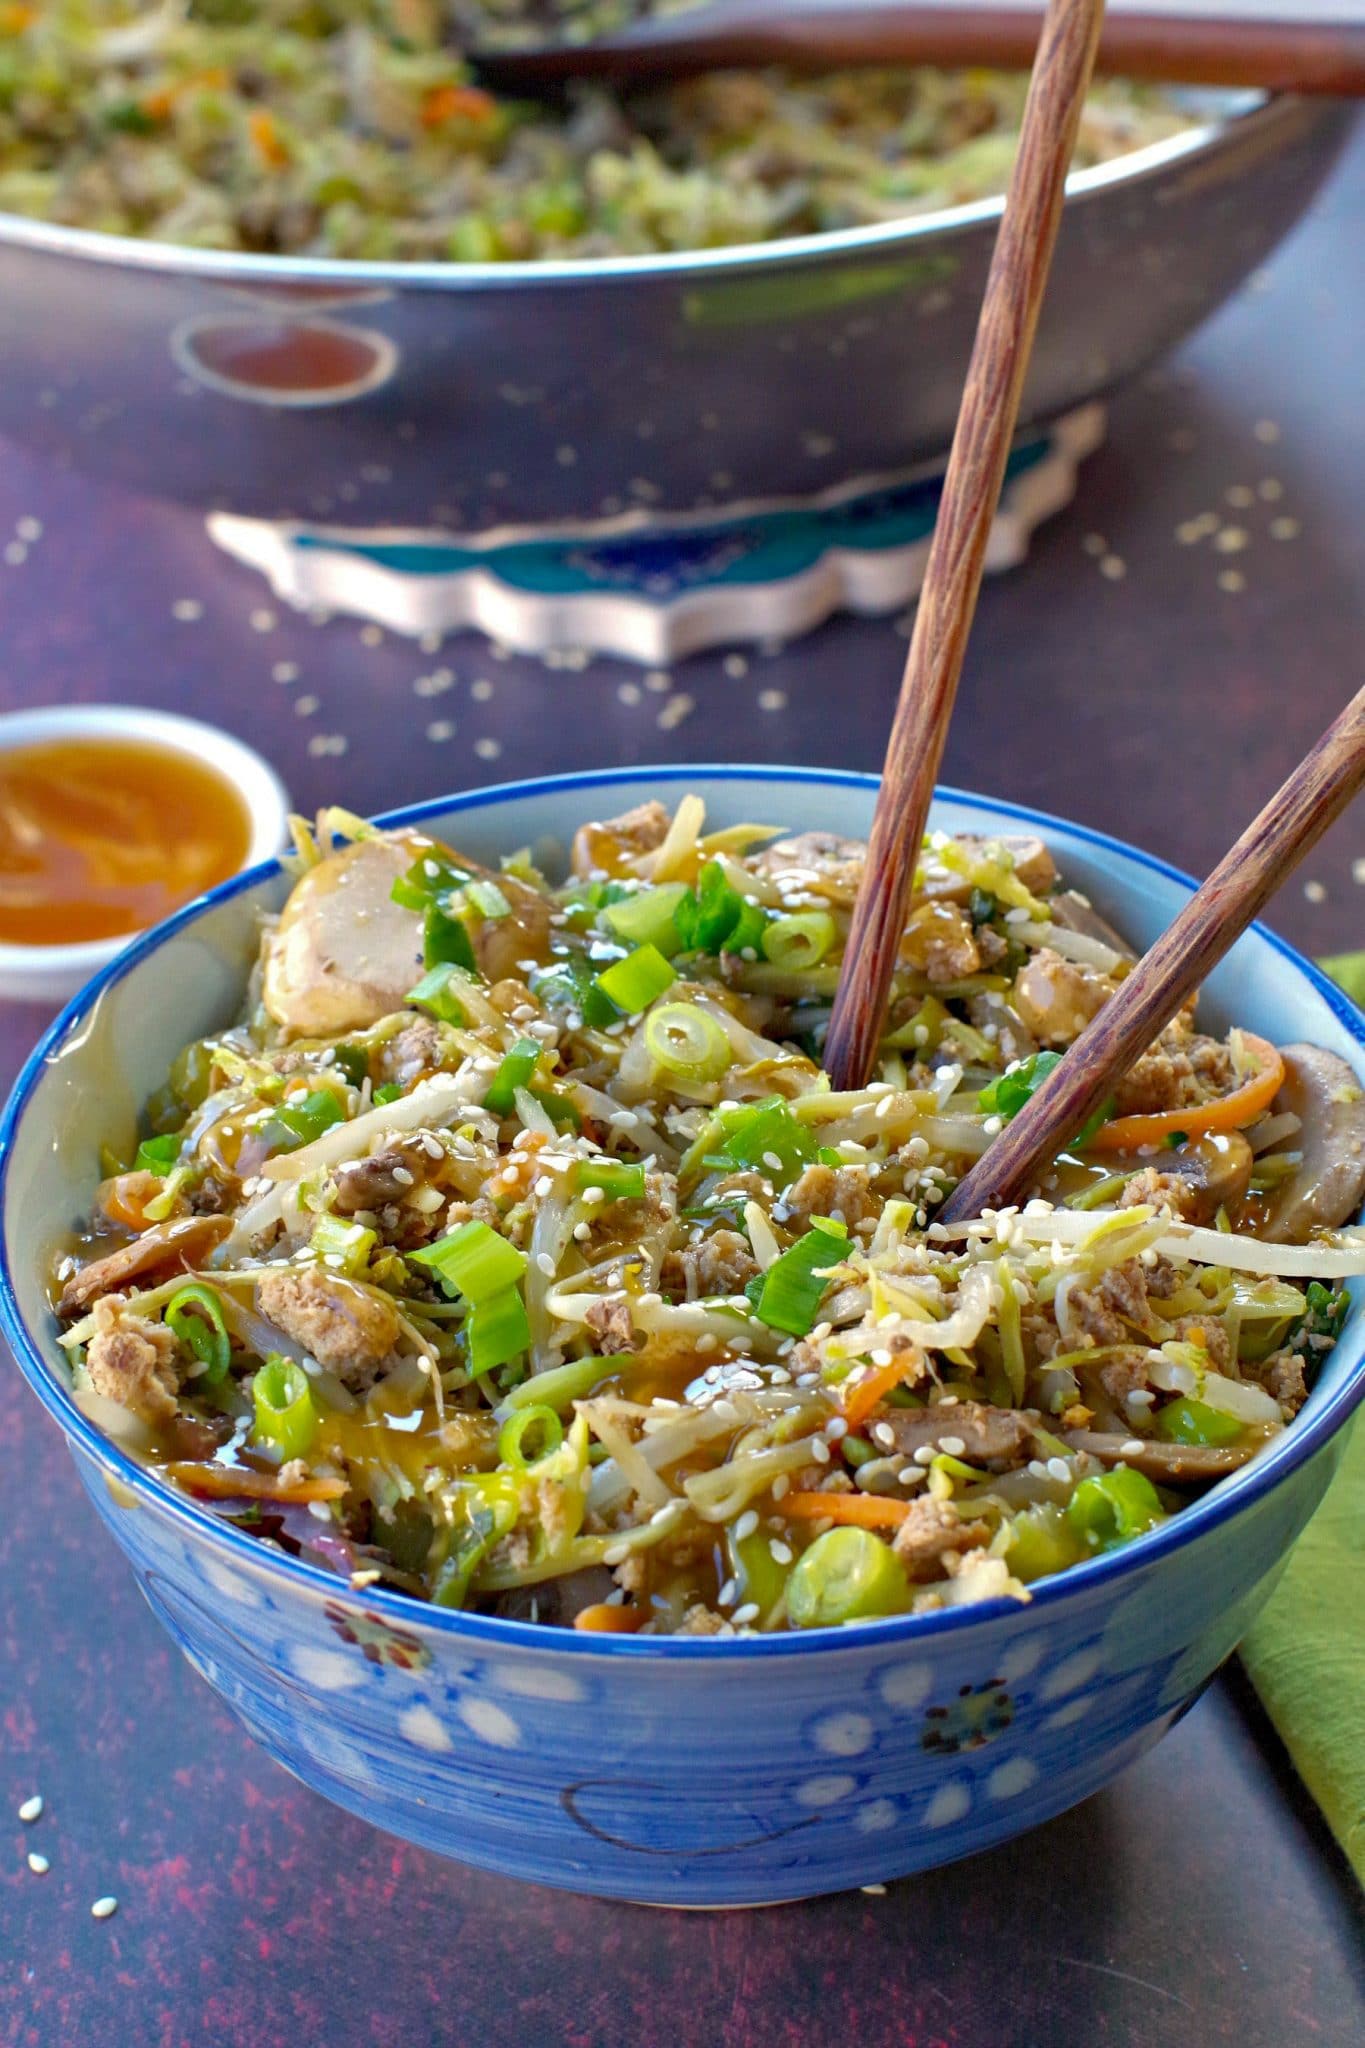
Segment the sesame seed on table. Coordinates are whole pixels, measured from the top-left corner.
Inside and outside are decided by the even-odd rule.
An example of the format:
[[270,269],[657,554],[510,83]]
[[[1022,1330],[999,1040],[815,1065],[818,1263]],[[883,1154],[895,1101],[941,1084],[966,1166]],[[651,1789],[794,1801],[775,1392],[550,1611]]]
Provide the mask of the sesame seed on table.
[[[682,1915],[591,1902],[478,1874],[382,1836],[301,1788],[252,1744],[155,1623],[85,1500],[57,1433],[11,1375],[0,1435],[0,2042],[7,2048],[281,2048],[477,2041],[481,2048],[796,2048],[857,2039],[904,2048],[1341,2044],[1365,2037],[1357,1898],[1342,1860],[1234,1664],[1152,1754],[1083,1806],[1000,1850],[913,1880],[762,1914]],[[1358,682],[1365,634],[1365,273],[1357,258],[1365,198],[1365,131],[1302,228],[1242,294],[1165,366],[1113,400],[1107,444],[1084,466],[1074,506],[1038,532],[1027,567],[986,585],[948,753],[946,778],[1090,822],[1204,873]],[[565,654],[548,663],[512,656],[468,635],[423,648],[352,621],[311,622],[276,605],[256,579],[215,552],[194,515],[96,487],[7,450],[0,472],[0,706],[103,700],[148,702],[217,721],[270,754],[302,809],[330,799],[370,811],[474,783],[599,764],[706,758],[876,765],[900,669],[904,621],[837,621],[788,654],[736,646],[656,672]],[[1336,825],[1274,909],[1272,923],[1314,954],[1365,946],[1365,836],[1359,808]],[[7,1086],[47,1013],[0,1006],[0,1077]]]

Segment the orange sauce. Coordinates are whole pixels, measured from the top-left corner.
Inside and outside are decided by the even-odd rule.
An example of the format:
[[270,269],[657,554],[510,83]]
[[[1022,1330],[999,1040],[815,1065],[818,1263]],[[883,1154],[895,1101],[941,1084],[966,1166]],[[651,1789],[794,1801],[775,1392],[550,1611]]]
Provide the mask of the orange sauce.
[[139,742],[97,738],[47,741],[0,754],[0,942],[30,945],[74,943],[123,936],[144,928],[243,867],[250,847],[250,819],[234,787],[213,769],[176,750]]

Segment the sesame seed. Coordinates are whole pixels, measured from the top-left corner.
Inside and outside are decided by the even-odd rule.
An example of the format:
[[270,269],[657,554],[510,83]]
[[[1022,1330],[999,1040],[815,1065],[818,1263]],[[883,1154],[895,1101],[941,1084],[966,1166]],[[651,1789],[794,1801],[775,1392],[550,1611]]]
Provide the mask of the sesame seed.
[[572,1234],[577,1241],[584,1242],[591,1237],[591,1226],[584,1220],[575,1226]]
[[748,1602],[735,1610],[732,1618],[735,1626],[746,1626],[758,1619],[760,1611],[758,1604],[754,1602]]
[[774,1502],[780,1502],[790,1489],[790,1476],[782,1472],[774,1482],[771,1491]]
[[965,1452],[965,1441],[958,1435],[945,1435],[940,1440],[940,1450],[947,1455],[960,1458]]
[[754,1533],[758,1526],[758,1516],[756,1510],[749,1508],[737,1519],[733,1531],[734,1539],[741,1543]]
[[831,1455],[829,1445],[819,1438],[813,1440],[810,1446],[811,1457],[815,1463],[823,1465],[830,1463]]
[[541,1273],[548,1277],[553,1277],[556,1269],[554,1260],[548,1252],[542,1252],[536,1256],[536,1264]]
[[104,1920],[109,1918],[117,1911],[118,1905],[117,1898],[112,1895],[105,1895],[94,1901],[90,1909],[92,1917],[98,1920]]
[[896,1442],[895,1432],[891,1425],[884,1421],[879,1421],[873,1427],[871,1433],[875,1441],[885,1449],[894,1449]]
[[886,1896],[886,1885],[879,1883],[871,1883],[860,1888],[864,1895],[876,1897]]
[[835,1416],[825,1426],[824,1435],[830,1442],[838,1442],[846,1436],[848,1431],[848,1422],[843,1416]]
[[717,1606],[724,1607],[732,1605],[737,1597],[737,1586],[734,1578],[728,1578],[720,1588],[717,1598]]
[[1062,1482],[1068,1481],[1072,1476],[1071,1468],[1067,1460],[1059,1456],[1053,1456],[1047,1462],[1047,1469],[1050,1476]]
[[1099,560],[1099,572],[1108,580],[1121,580],[1127,575],[1127,565],[1125,560],[1117,554],[1107,554]]
[[[932,1462],[937,1453],[935,1447],[930,1444],[918,1446],[913,1454],[913,1463],[922,1468],[927,1468]],[[894,1435],[892,1435],[892,1444],[894,1444]]]
[[1325,901],[1327,897],[1327,891],[1325,886],[1320,880],[1310,879],[1303,884],[1303,894],[1306,900],[1316,904]]
[[44,1802],[41,1794],[34,1794],[24,1800],[18,1809],[18,1818],[25,1824],[36,1822],[42,1815],[44,1808]]
[[603,1562],[609,1566],[615,1566],[623,1563],[630,1554],[630,1545],[623,1543],[619,1543],[609,1547],[603,1554]]
[[39,1852],[29,1852],[27,1861],[30,1871],[37,1875],[46,1874],[50,1868],[50,1862],[48,1857]]
[[792,1560],[793,1554],[789,1544],[777,1537],[771,1537],[768,1546],[771,1556],[775,1562],[781,1565],[789,1564]]
[[1125,1457],[1130,1458],[1140,1455],[1143,1449],[1143,1443],[1137,1439],[1129,1439],[1120,1445],[1120,1453]]

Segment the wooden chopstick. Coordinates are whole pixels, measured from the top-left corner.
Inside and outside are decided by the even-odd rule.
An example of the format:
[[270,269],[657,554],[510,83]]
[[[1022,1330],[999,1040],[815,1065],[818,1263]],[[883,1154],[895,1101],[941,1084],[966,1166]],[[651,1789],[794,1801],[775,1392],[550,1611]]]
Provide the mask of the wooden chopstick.
[[872,1071],[934,783],[940,763],[981,581],[985,552],[1010,448],[1063,203],[1064,184],[1094,63],[1104,0],[1049,0],[1026,102],[1018,149],[986,287],[889,744],[868,850],[825,1045],[825,1065],[836,1089],[862,1087]]
[[1116,1080],[1151,1043],[1365,783],[1365,691],[1360,690],[1070,1048],[1062,1060],[958,1186],[940,1211],[941,1220],[959,1222],[1023,1200],[1052,1159],[1111,1091]]

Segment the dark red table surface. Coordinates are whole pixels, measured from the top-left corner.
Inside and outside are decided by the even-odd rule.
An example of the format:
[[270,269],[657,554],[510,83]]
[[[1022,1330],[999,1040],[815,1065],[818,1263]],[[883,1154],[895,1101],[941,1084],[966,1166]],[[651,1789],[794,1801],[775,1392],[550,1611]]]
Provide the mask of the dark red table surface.
[[[458,2043],[483,2048],[817,2048],[856,2041],[878,2048],[1196,2048],[1358,2044],[1365,2036],[1360,1894],[1235,1666],[1152,1756],[1083,1807],[998,1852],[888,1889],[754,1915],[686,1915],[605,1905],[482,1876],[379,1835],[307,1793],[255,1748],[161,1634],[86,1504],[55,1432],[12,1378],[0,1421],[0,2040],[28,2048],[340,2048]],[[1165,368],[1114,400],[1108,444],[1086,467],[1074,507],[1039,534],[1029,564],[985,592],[946,766],[950,780],[1071,814],[1203,872],[1363,676],[1365,529],[1365,134],[1305,225],[1249,288]],[[638,671],[608,661],[567,673],[454,639],[435,657],[354,624],[283,617],[251,576],[216,554],[193,515],[108,493],[5,451],[0,484],[0,705],[125,699],[212,717],[270,752],[303,809],[333,797],[364,812],[469,784],[593,764],[713,758],[876,765],[903,645],[888,622],[836,622],[784,657],[698,658],[646,688]],[[1279,928],[1315,953],[1365,946],[1365,820],[1359,807],[1332,832],[1275,906]],[[0,1067],[7,1082],[45,1020],[37,1009],[0,1008]],[[1215,511],[1223,540],[1181,541],[1181,527]],[[24,1828],[16,1808],[35,1789],[47,1802],[42,1821]],[[120,1905],[101,1923],[88,1910],[106,1892]]]

